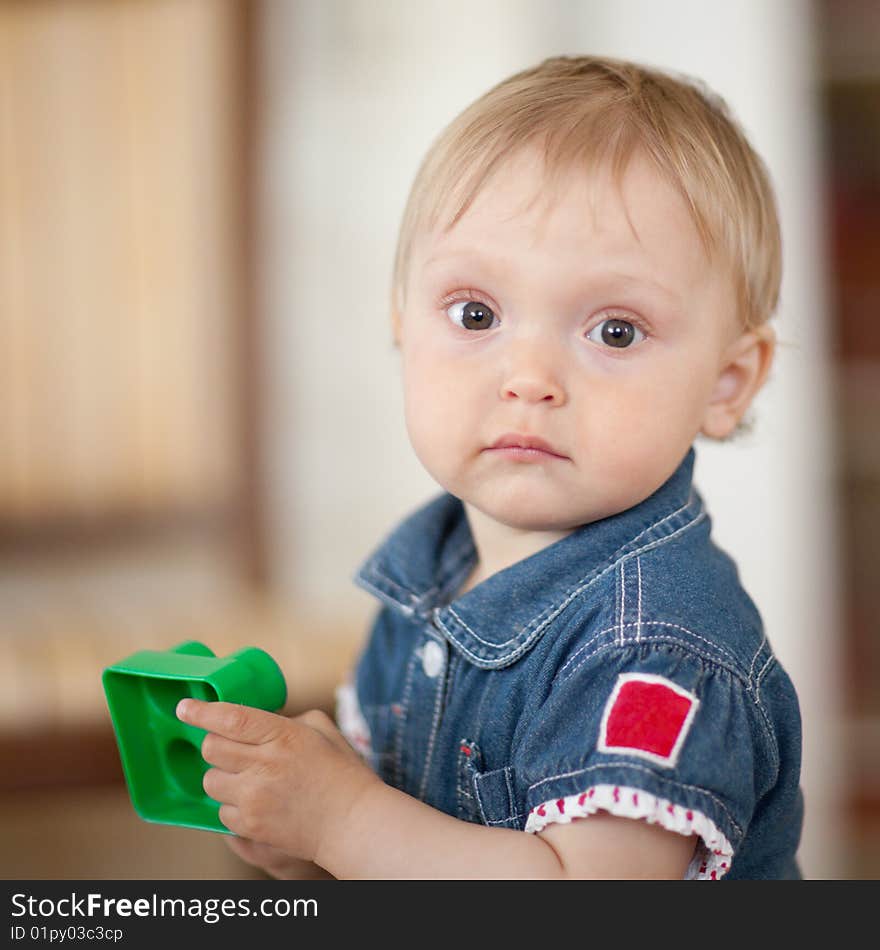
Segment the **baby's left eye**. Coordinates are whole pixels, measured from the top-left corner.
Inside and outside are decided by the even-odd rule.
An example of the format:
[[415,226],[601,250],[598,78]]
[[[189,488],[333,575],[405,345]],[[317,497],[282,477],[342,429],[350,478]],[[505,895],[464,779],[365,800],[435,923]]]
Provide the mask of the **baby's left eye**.
[[446,308],[446,314],[453,323],[464,329],[478,331],[492,329],[498,324],[498,320],[492,309],[477,300],[462,300]]
[[596,325],[587,335],[588,339],[596,343],[603,343],[608,346],[616,348],[626,348],[645,339],[644,333],[631,322],[618,318],[609,318]]

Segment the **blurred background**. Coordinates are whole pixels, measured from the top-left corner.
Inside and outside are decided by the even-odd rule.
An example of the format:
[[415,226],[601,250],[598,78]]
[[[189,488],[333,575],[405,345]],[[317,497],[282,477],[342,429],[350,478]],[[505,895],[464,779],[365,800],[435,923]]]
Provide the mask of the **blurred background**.
[[333,707],[333,689],[355,657],[375,604],[349,582],[354,570],[395,521],[436,491],[406,442],[387,300],[396,229],[416,166],[439,128],[491,84],[550,55],[588,53],[627,57],[702,78],[727,99],[769,167],[778,192],[785,242],[779,360],[756,406],[754,432],[726,446],[699,445],[696,477],[715,521],[718,540],[733,553],[802,701],[807,820],[800,860],[808,878],[880,877],[880,128],[880,6],[873,0],[741,0],[737,3],[540,0],[0,0],[0,874],[5,878],[241,878],[256,874],[227,852],[218,835],[142,823],[129,805],[100,682],[101,669],[134,652],[200,639],[221,656],[251,643],[274,654],[289,679],[289,711]]

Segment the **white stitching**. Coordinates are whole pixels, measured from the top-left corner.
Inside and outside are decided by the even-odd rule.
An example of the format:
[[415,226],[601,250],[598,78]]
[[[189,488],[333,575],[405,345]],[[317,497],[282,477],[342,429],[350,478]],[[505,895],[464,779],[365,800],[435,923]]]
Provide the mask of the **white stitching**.
[[[514,641],[533,624],[537,624],[537,629],[548,623],[574,599],[608,573],[614,570],[622,561],[667,542],[679,534],[702,521],[706,516],[705,512],[700,512],[695,518],[664,538],[651,542],[639,550],[623,555],[610,564],[599,573],[571,592],[562,603],[556,606],[544,620],[540,615],[519,633],[509,639],[500,643],[495,643],[481,639],[460,616],[453,606],[449,606],[449,611],[462,626],[481,644],[497,649],[506,646]],[[438,619],[439,624],[446,630],[446,626]]]
[[695,526],[707,517],[706,512],[702,511],[695,518],[688,522],[671,534],[657,540],[650,542],[637,550],[629,553],[626,557],[629,558],[635,557],[647,551],[651,550],[664,544],[683,532]]
[[625,602],[625,564],[626,558],[620,561],[620,587],[619,638],[619,642],[622,647],[624,640]]
[[459,751],[457,755],[458,768],[457,787],[457,800],[459,816],[463,813],[472,814],[471,804],[464,799],[474,800],[474,796],[470,789],[473,785],[468,766],[470,758],[479,754],[475,743],[462,737],[459,741]]
[[647,527],[628,543],[632,544],[636,542],[647,533],[663,524],[666,521],[670,520],[689,507],[693,499],[689,497],[688,501],[678,509],[665,517]]
[[476,800],[479,813],[480,816],[484,825],[489,823],[483,804],[480,789],[479,782],[476,781],[474,775],[471,778],[471,785],[473,789]]
[[764,665],[758,674],[755,683],[755,692],[756,702],[760,703],[760,684],[766,672],[775,659],[774,655],[771,653]]
[[754,695],[754,702],[761,712],[764,722],[765,732],[773,751],[776,765],[778,768],[779,758],[778,744],[770,724],[770,718],[763,706],[760,697],[760,683],[762,676],[776,658],[771,650],[768,658],[757,677],[754,677],[754,669],[756,661],[768,640],[766,631],[750,663],[748,684]]
[[[701,657],[710,663],[729,672],[733,676],[742,682],[746,691],[754,695],[754,704],[760,712],[765,738],[773,748],[776,761],[778,766],[778,756],[777,745],[768,715],[748,680],[742,673],[738,666],[730,666],[691,643],[670,635],[645,638],[651,642],[656,643],[664,642],[678,644],[693,654]],[[607,643],[597,647],[584,657],[571,671],[566,678],[571,677],[583,665],[594,656],[601,652],[618,645],[615,643]],[[703,638],[686,629],[677,625],[648,621],[644,626],[667,626],[676,627],[702,640]],[[598,634],[587,643],[593,643],[602,634]],[[609,628],[602,633],[608,633],[617,628]]]
[[748,677],[751,685],[753,678],[753,674],[755,663],[762,650],[764,645],[767,641],[767,637],[765,633],[752,659],[749,669]]
[[[728,657],[734,665],[730,672],[736,672],[739,677],[745,680],[751,692],[751,683],[738,670],[739,662],[737,657],[724,647],[711,641],[680,625],[672,623],[657,621],[644,621],[642,625],[647,626],[668,627],[682,631],[714,648]],[[603,635],[619,628],[615,627],[609,627],[593,636],[574,653],[559,670],[558,676],[562,677],[566,669],[578,655],[597,639]],[[626,624],[628,628],[636,624]]]
[[761,712],[765,723],[765,732],[771,744],[774,757],[775,768],[779,768],[780,758],[778,744],[775,734],[770,727],[769,722],[769,717],[760,700],[760,689],[762,680],[767,671],[775,664],[776,658],[771,651],[770,656],[758,675],[755,685],[755,703],[757,707]]
[[[419,798],[424,799],[434,747],[439,726],[441,701],[443,697],[445,680],[448,672],[448,648],[445,648],[447,655],[444,659],[443,676],[436,676],[437,683],[432,723],[425,758],[425,763],[423,769],[422,781],[419,793]],[[432,638],[432,642],[436,642],[436,638]]]
[[642,590],[640,557],[636,557],[638,588],[637,615],[637,622],[636,643],[640,642],[641,638],[642,599]]
[[[680,638],[669,635],[646,637],[646,642],[675,644],[684,648],[689,652],[724,670],[744,684],[746,692],[753,693],[752,685],[743,674],[735,657],[723,648],[681,626],[662,622],[648,621],[644,626],[659,626],[676,628],[721,650],[731,656],[734,665],[729,665],[696,645]],[[588,647],[603,636],[616,630],[616,626],[607,628],[593,636],[574,654],[566,662],[557,675],[561,680],[566,668]],[[767,713],[756,698],[755,703],[761,714],[765,737],[772,747],[776,750],[776,742]],[[616,643],[606,643],[597,647],[584,656],[565,678],[572,676],[580,667],[598,653],[616,646]],[[778,764],[778,751],[775,757]]]
[[[562,603],[556,606],[546,618],[537,617],[518,634],[500,643],[485,641],[476,634],[460,616],[450,604],[448,608],[450,613],[458,622],[476,641],[496,651],[514,642],[533,624],[538,624],[523,643],[505,659],[511,659],[519,655],[537,631],[553,620],[574,599],[609,572],[615,570],[620,562],[666,543],[683,532],[695,526],[706,518],[706,512],[701,513],[671,534],[648,544],[642,548],[623,556],[608,566],[599,573],[570,593]],[[433,612],[439,626],[459,645],[458,641],[439,616],[439,608]],[[466,654],[478,660],[486,660],[472,653],[462,647]]]
[[523,813],[516,811],[516,799],[510,777],[511,771],[510,767],[499,770],[503,772],[507,791],[508,802],[506,810],[506,817],[502,819],[489,819],[484,807],[480,791],[481,784],[480,780],[493,773],[489,772],[474,775],[471,779],[472,785],[481,817],[485,825],[502,824],[521,818]]
[[[377,595],[382,595],[386,598],[396,596],[366,581],[367,575],[391,588],[400,595],[405,595],[411,605],[403,604],[400,599],[395,599],[394,604],[402,608],[408,613],[414,612],[413,604],[417,604],[423,602],[439,591],[442,585],[436,584],[419,593],[408,587],[401,585],[379,570],[378,559],[366,564],[361,571],[361,581]],[[454,578],[461,566],[475,550],[473,543],[470,539],[465,539],[448,557],[449,568],[448,573],[450,580]]]
[[598,632],[578,648],[566,661],[557,673],[557,677],[563,677],[566,669],[578,656],[599,638],[617,628],[616,624],[615,627],[609,628]]
[[[504,773],[508,791],[508,795],[509,811],[516,811],[516,798],[510,777],[511,773],[510,768],[505,768]],[[519,812],[515,815],[510,815],[511,818],[519,818]]]
[[400,788],[402,784],[403,768],[402,764],[403,754],[403,740],[405,729],[405,713],[409,708],[409,699],[411,694],[413,678],[418,657],[415,651],[413,651],[407,673],[403,695],[401,699],[402,714],[398,718],[396,725],[394,763],[395,785]]
[[[648,642],[655,643],[667,643],[678,644],[691,653],[726,671],[742,682],[747,692],[752,692],[751,688],[743,675],[735,668],[730,666],[707,652],[683,639],[669,635],[648,638]],[[568,674],[568,679],[585,663],[594,656],[603,651],[619,645],[615,642],[598,646],[588,655]]]
[[404,604],[392,594],[381,589],[367,579],[365,574],[361,574],[358,579],[358,583],[366,590],[394,609],[402,611],[406,617],[412,617],[416,612],[414,608]]

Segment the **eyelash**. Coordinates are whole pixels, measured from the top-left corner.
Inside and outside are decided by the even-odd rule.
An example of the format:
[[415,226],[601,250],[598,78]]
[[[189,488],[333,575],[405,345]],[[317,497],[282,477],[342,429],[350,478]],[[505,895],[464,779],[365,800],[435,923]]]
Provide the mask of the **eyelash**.
[[[492,309],[497,314],[498,307],[477,290],[465,289],[445,296],[438,303],[438,307],[444,312],[455,303],[473,301],[484,305]],[[645,338],[644,342],[651,337],[648,327],[642,320],[627,311],[619,311],[612,308],[602,312],[602,319],[593,324],[586,332],[585,336],[604,321],[614,319],[618,319],[631,324],[641,332]]]
[[641,332],[646,340],[651,337],[651,335],[645,323],[637,317],[627,311],[619,311],[612,309],[610,310],[601,311],[601,319],[592,324],[587,333],[591,332],[605,321],[617,319],[630,324]]
[[466,289],[454,292],[441,299],[438,303],[439,308],[443,310],[447,309],[455,303],[473,301],[484,305],[493,309],[493,311],[497,310],[496,306],[482,294],[475,290]]

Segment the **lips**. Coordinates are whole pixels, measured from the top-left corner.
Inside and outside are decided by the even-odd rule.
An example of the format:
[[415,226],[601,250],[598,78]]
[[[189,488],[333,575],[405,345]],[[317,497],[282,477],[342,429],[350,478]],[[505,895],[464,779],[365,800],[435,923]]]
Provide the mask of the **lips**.
[[557,451],[550,443],[538,437],[514,433],[509,433],[502,436],[489,447],[490,451],[503,451],[513,455],[518,453],[525,457],[530,455],[534,457],[546,456],[564,459],[568,457]]

